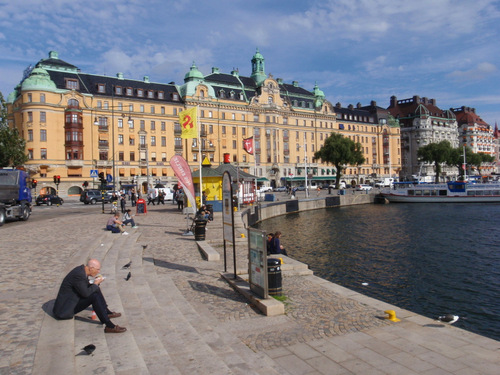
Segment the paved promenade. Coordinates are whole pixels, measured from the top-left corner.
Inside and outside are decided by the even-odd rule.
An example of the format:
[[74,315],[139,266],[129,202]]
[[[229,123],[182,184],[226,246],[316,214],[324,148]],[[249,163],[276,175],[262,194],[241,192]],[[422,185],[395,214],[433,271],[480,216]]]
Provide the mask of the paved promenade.
[[[207,239],[221,255],[221,261],[211,262],[203,260],[193,236],[182,236],[186,226],[185,217],[170,203],[158,206],[148,206],[148,215],[136,217],[139,228],[129,230],[130,236],[120,236],[103,230],[109,214],[103,215],[100,207],[67,203],[62,207],[35,207],[33,217],[26,223],[7,223],[0,230],[0,374],[330,374],[473,374],[500,374],[500,342],[446,325],[356,293],[313,276],[285,275],[282,286],[286,295],[285,316],[265,317],[220,277],[224,269],[220,213],[207,227]],[[101,286],[112,310],[122,312],[123,316],[113,321],[129,330],[122,334],[103,334],[103,326],[89,319],[91,311],[83,311],[72,321],[56,321],[50,316],[52,304],[62,279],[69,270],[91,257],[102,260],[102,274],[108,277]],[[247,270],[245,241],[238,240],[236,250],[238,271]],[[394,323],[384,319],[386,309],[394,309],[402,322]],[[92,342],[97,348],[92,356],[85,355],[81,348]],[[127,271],[121,268],[132,259],[132,278],[126,282]],[[227,263],[229,272],[233,271],[232,247],[229,243]],[[43,221],[39,219],[50,212],[59,214]]]

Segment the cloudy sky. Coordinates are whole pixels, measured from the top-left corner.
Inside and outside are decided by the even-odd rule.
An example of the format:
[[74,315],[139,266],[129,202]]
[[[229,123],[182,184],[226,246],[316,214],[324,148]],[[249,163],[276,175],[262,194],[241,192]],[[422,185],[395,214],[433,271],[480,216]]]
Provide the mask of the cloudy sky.
[[205,75],[215,66],[227,74],[236,67],[242,75],[251,75],[251,59],[257,48],[264,55],[266,72],[289,83],[295,80],[304,88],[312,90],[316,81],[331,103],[368,105],[374,99],[381,107],[388,107],[391,95],[404,99],[417,95],[435,99],[441,109],[464,106],[474,107],[479,115],[492,126],[500,119],[500,2],[491,0],[427,0],[411,1],[377,0],[114,0],[87,1],[60,0],[0,0],[0,90],[6,97],[20,81],[25,68],[48,56],[50,50],[58,51],[60,58],[79,67],[83,72],[113,76],[122,71],[127,78],[141,79],[147,74],[152,81],[165,83],[173,81],[180,84],[193,61]]

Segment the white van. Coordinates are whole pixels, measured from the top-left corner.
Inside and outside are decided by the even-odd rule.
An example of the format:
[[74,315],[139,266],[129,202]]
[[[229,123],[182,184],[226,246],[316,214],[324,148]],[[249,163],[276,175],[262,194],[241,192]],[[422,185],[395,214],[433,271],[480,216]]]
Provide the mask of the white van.
[[164,200],[167,201],[172,201],[174,197],[174,190],[170,188],[156,188],[154,189],[156,194],[155,193],[156,198],[161,190],[165,195],[164,196]]

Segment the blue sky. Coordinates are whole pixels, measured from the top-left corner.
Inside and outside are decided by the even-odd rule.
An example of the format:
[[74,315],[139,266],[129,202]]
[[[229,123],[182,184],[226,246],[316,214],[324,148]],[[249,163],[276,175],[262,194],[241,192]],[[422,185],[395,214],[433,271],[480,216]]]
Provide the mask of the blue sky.
[[430,0],[408,1],[376,0],[176,0],[89,0],[84,2],[71,0],[0,0],[0,90],[6,98],[21,79],[23,71],[27,66],[47,57],[50,50],[58,51],[60,58],[79,67],[84,73],[112,75],[122,71],[127,78],[142,79],[146,74],[154,82],[174,82],[181,84],[193,61],[204,74],[208,74],[214,66],[226,73],[238,67],[241,76],[251,74],[251,59],[257,47],[265,58],[266,73],[290,83],[295,80],[304,88],[312,90],[316,81],[331,103],[368,105],[374,99],[381,107],[388,107],[391,95],[404,99],[417,95],[435,99],[441,109],[464,106],[474,107],[479,115],[492,126],[500,119],[500,2],[491,0]]

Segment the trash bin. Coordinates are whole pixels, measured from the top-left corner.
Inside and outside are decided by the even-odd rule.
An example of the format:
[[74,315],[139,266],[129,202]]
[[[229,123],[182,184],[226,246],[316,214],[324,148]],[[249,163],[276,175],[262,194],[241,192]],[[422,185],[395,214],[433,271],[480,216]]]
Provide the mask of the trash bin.
[[205,232],[207,220],[195,220],[194,236],[196,241],[203,241],[205,240],[205,236],[206,230]]
[[268,295],[282,295],[282,282],[281,263],[280,259],[272,258],[267,258],[268,282]]

